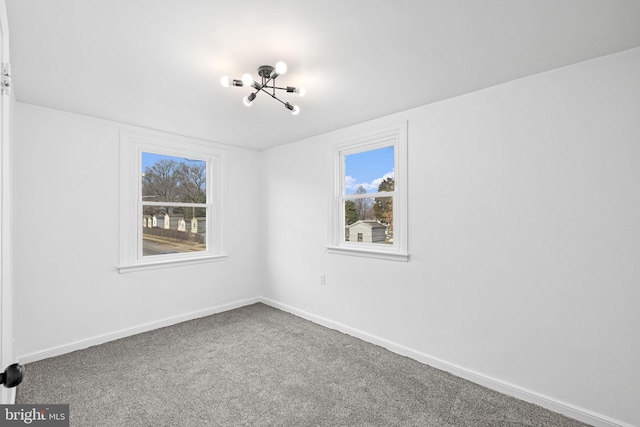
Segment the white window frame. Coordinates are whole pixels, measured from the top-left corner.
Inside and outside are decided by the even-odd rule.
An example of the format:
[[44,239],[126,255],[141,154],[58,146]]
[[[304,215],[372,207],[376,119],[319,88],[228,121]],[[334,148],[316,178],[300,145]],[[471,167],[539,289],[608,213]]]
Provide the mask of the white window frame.
[[[407,121],[395,125],[383,128],[361,136],[341,141],[331,145],[330,155],[331,173],[330,180],[333,184],[331,188],[328,239],[327,249],[329,253],[376,258],[399,261],[409,261],[407,230],[408,221],[407,208],[407,166],[408,162],[407,151]],[[384,196],[393,197],[393,213],[394,241],[392,245],[376,243],[351,242],[345,241],[345,203],[346,198],[345,185],[345,156],[390,146],[394,147],[394,191],[381,193],[365,193],[361,197],[373,198]]]
[[[226,158],[226,151],[211,144],[195,140],[176,137],[171,138],[123,131],[120,135],[120,263],[117,268],[120,273],[221,260],[227,257],[223,254],[222,227],[222,183]],[[180,206],[206,207],[208,214],[206,225],[206,251],[146,256],[142,256],[142,235],[143,231],[142,218],[143,207],[142,196],[142,152],[154,153],[203,161],[207,163],[207,177],[206,190],[207,200],[206,204],[180,203]],[[161,206],[176,205],[164,201]],[[153,202],[145,202],[145,205],[153,205]]]

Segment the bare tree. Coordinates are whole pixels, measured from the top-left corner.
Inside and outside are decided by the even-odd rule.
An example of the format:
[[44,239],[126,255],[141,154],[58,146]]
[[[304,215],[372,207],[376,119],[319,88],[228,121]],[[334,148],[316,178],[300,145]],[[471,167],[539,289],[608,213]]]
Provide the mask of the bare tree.
[[[372,203],[371,199],[363,198],[355,199],[354,198],[354,202],[357,216],[359,220],[363,220],[367,219],[371,217],[372,209]],[[356,189],[355,194],[363,194],[367,193],[366,189],[361,185]]]
[[182,202],[202,203],[206,203],[206,163],[198,161],[189,164],[185,163],[180,163],[176,171],[176,175],[179,185],[179,189],[180,197]]
[[[182,202],[199,203],[206,203],[206,163],[201,161],[195,161],[191,163],[180,163],[176,173],[179,184],[180,197]],[[202,208],[191,207],[191,209],[187,209],[185,213],[186,220],[198,216],[203,216],[207,213],[201,212]]]
[[[202,161],[179,161],[168,159],[163,159],[146,168],[142,176],[142,195],[143,199],[156,202],[201,203],[206,203],[206,163]],[[156,207],[150,209],[155,213],[172,212],[188,214],[183,207],[170,207]],[[192,207],[187,218],[196,216],[201,208]],[[146,208],[145,213],[150,210]]]
[[[145,200],[160,202],[173,202],[178,201],[179,195],[179,186],[176,177],[176,173],[179,163],[173,160],[161,160],[146,168],[142,176],[142,196]],[[173,210],[170,206],[168,210],[171,214]],[[156,214],[162,209],[158,208]]]

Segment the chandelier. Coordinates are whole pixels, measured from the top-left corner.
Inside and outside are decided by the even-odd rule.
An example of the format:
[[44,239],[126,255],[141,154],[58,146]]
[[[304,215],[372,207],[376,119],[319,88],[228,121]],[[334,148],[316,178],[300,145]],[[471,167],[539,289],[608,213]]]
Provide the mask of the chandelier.
[[224,76],[220,79],[222,86],[227,87],[230,85],[235,86],[249,86],[256,90],[243,99],[244,105],[251,106],[258,93],[263,92],[281,103],[294,115],[298,115],[300,111],[299,106],[293,105],[288,102],[283,101],[276,96],[276,90],[281,90],[290,93],[296,93],[300,96],[304,96],[305,92],[305,88],[292,86],[280,87],[276,86],[276,79],[287,72],[287,66],[283,61],[278,61],[275,66],[263,65],[258,68],[258,74],[261,78],[261,82],[255,81],[252,75],[247,73],[242,76],[241,80],[231,79],[227,76]]

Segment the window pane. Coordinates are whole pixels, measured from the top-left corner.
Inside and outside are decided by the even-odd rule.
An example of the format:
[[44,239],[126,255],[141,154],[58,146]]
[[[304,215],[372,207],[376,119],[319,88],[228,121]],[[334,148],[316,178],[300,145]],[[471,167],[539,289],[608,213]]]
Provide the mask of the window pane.
[[197,252],[206,251],[206,208],[194,208],[190,207],[182,208],[183,212],[175,213],[179,208],[173,208],[173,212],[166,211],[162,212],[164,208],[145,206],[142,218],[142,225],[143,235],[142,239],[143,247],[143,256],[150,256],[174,253]]
[[154,153],[142,152],[142,201],[162,202],[206,203],[206,161],[196,160],[176,157]]
[[381,197],[379,198],[367,198],[347,200],[344,202],[345,222],[345,241],[370,243],[393,244],[393,197]]
[[345,156],[345,175],[344,179],[345,185],[345,194],[357,194],[381,192],[394,190],[394,147],[390,146],[348,155]]

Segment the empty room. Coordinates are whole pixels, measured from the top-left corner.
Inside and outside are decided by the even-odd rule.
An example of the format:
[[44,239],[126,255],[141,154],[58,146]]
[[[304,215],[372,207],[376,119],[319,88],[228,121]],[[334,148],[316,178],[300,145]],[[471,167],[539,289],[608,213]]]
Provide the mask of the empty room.
[[640,2],[633,0],[290,0],[226,2],[215,0],[0,0],[1,53],[0,168],[0,425],[113,426],[640,426]]

